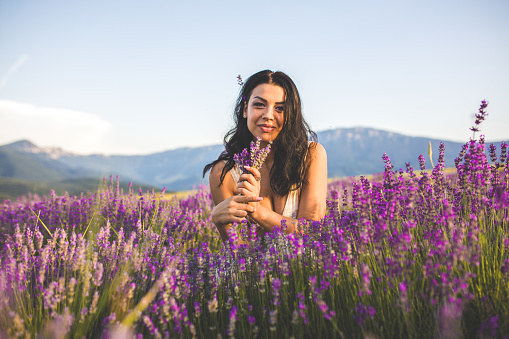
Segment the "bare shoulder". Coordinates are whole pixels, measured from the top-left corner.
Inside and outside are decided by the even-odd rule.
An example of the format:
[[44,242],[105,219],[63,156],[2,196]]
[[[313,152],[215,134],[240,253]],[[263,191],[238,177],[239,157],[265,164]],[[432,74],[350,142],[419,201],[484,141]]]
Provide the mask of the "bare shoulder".
[[227,164],[223,161],[218,161],[211,169],[209,175],[209,179],[210,187],[211,189],[218,188],[221,186],[228,186],[228,181],[230,181],[232,176],[227,173],[221,185],[221,178],[223,170],[226,165]]
[[319,143],[317,142],[311,142],[309,148],[309,154],[312,160],[312,162],[319,161],[317,162],[322,162],[327,160],[327,156],[325,148]]
[[216,179],[214,178],[220,179],[223,169],[225,166],[226,165],[224,161],[218,161],[211,169],[209,175],[209,180]]
[[315,185],[319,185],[321,193],[326,192],[327,174],[327,155],[324,147],[320,144],[316,142],[311,142],[309,149],[309,153],[310,161],[307,173],[307,179],[311,186]]

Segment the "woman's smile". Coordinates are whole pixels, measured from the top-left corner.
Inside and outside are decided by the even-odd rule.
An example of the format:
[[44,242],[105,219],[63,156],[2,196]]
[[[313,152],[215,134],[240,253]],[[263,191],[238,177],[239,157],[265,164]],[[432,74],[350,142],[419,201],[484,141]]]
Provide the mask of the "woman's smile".
[[268,133],[272,132],[275,128],[274,126],[266,124],[262,124],[257,127],[260,127],[263,132]]

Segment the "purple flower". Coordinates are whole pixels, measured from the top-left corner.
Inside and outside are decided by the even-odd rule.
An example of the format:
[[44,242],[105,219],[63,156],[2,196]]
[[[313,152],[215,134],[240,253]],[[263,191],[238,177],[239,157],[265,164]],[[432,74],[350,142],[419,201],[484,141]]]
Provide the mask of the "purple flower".
[[364,322],[369,319],[373,319],[375,314],[375,309],[371,305],[367,306],[360,303],[359,303],[356,309],[356,315],[354,315],[354,318],[357,322],[360,327],[362,327]]
[[419,155],[418,159],[421,171],[424,171],[426,167],[425,166],[425,159],[423,155],[421,155],[423,154]]
[[262,165],[270,151],[272,142],[271,140],[266,147],[260,150],[260,146],[261,139],[259,136],[256,141],[257,142],[251,141],[249,150],[245,149],[240,153],[234,155],[233,157],[236,164],[239,169],[242,173],[246,173],[244,167],[247,166],[259,169],[263,166]]
[[237,320],[237,309],[235,305],[232,305],[232,307],[229,314],[229,325],[227,329],[227,335],[231,337],[233,337],[235,334],[235,323]]
[[496,315],[492,317],[487,321],[482,323],[481,325],[480,334],[481,334],[481,338],[492,338],[496,337],[497,332],[498,328],[498,319],[499,319],[498,315]]
[[475,139],[475,132],[477,132],[481,129],[479,129],[479,125],[483,122],[488,114],[485,110],[488,105],[488,103],[484,100],[483,100],[480,105],[479,112],[475,114],[476,119],[474,124],[475,125],[470,128],[471,131],[473,131],[473,135],[472,139]]

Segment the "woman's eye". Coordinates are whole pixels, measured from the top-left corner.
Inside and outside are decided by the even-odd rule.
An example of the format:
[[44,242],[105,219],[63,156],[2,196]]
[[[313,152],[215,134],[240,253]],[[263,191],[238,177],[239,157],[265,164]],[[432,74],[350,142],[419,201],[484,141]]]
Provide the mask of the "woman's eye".
[[282,106],[279,106],[275,107],[275,110],[280,113],[282,113],[284,111],[284,107]]
[[259,107],[263,107],[263,103],[257,102],[256,102],[252,104],[254,105],[252,106]]

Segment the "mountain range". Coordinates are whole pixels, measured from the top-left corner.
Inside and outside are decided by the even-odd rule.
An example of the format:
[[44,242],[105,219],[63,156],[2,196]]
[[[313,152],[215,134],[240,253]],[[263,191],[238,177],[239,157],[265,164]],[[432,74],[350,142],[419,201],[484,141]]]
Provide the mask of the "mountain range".
[[[157,189],[164,187],[172,191],[188,190],[208,180],[202,177],[203,166],[216,159],[223,149],[222,145],[188,148],[181,148],[145,155],[78,155],[59,148],[41,148],[26,139],[9,144],[0,146],[0,198],[11,197],[26,193],[25,189],[38,185],[43,188],[54,186],[62,190],[74,183],[74,188],[66,190],[71,194],[79,194],[80,189],[86,190],[96,188],[102,177],[119,176],[122,183],[133,182],[135,187],[153,187]],[[385,151],[396,168],[405,168],[405,163],[409,162],[418,170],[417,157],[423,153],[429,165],[428,145],[431,141],[433,152],[433,163],[437,163],[439,140],[422,137],[414,137],[376,129],[359,127],[355,128],[339,128],[317,132],[318,140],[327,150],[329,177],[339,177],[378,173],[384,170],[382,156]],[[443,141],[445,145],[445,158],[447,167],[452,166],[463,144],[450,141]],[[18,191],[8,193],[17,185]],[[76,182],[82,182],[82,187]],[[22,183],[28,183],[23,187]]]

